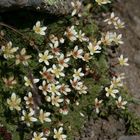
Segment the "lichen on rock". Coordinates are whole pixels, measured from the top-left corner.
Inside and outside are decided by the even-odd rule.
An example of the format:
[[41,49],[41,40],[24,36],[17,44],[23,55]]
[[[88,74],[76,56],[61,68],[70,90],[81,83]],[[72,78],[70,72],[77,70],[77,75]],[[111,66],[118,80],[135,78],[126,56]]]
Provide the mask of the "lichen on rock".
[[43,12],[46,12],[57,15],[63,15],[69,13],[71,10],[71,4],[72,0],[4,0],[0,1],[0,12],[6,12],[4,11],[14,10],[18,9],[23,8],[31,10],[35,10]]

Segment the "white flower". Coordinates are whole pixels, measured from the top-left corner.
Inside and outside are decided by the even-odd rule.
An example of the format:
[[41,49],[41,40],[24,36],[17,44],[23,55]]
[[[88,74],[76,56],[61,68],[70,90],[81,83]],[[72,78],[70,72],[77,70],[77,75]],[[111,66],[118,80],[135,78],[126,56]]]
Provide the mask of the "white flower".
[[15,84],[16,86],[17,82],[15,78],[13,77],[15,76],[11,76],[8,78],[2,78],[5,84],[5,86],[12,89],[14,86]]
[[51,122],[51,119],[49,118],[50,114],[50,112],[44,112],[41,108],[39,115],[39,119],[41,123],[47,122]]
[[78,46],[75,46],[74,50],[70,53],[70,57],[71,55],[76,59],[81,58],[79,59],[83,58],[82,53],[83,55],[83,50],[82,49],[78,49]]
[[81,14],[78,12],[80,12],[82,3],[79,1],[75,1],[77,2],[71,2],[71,4],[73,8],[72,14],[71,15],[73,16],[77,14],[78,14],[79,17],[81,17]]
[[53,64],[51,71],[56,77],[57,78],[61,77],[60,76],[64,77],[65,75],[63,72],[63,67],[57,67],[55,66],[57,65]]
[[58,48],[59,44],[59,43],[60,42],[56,41],[52,44],[53,43],[49,43],[49,45],[51,48],[52,53],[56,55],[57,56],[61,55],[60,54],[60,49]]
[[40,56],[39,61],[41,63],[43,62],[47,65],[49,65],[49,61],[47,61],[53,58],[53,56],[51,55],[49,55],[49,51],[47,50],[43,53],[45,54],[39,53],[39,58]]
[[110,25],[113,24],[115,24],[117,22],[118,18],[117,16],[116,18],[114,12],[112,12],[110,18],[109,18],[103,21],[106,22]]
[[114,32],[112,38],[112,40],[116,45],[123,44],[122,38],[122,34],[117,35],[116,32]]
[[44,133],[43,135],[43,132],[42,132],[38,134],[35,132],[34,131],[32,140],[47,140],[47,138],[43,137]]
[[66,108],[60,108],[59,111],[61,114],[66,115],[68,114],[68,109]]
[[61,95],[61,92],[60,94],[59,90],[61,86],[60,85],[56,85],[53,83],[49,84],[48,85],[48,92],[49,92],[53,95],[57,94],[55,95]]
[[34,110],[30,109],[30,112],[28,113],[24,110],[22,111],[23,117],[22,115],[21,119],[23,122],[24,120],[28,127],[29,126],[30,126],[31,121],[32,122],[36,122],[37,120],[34,116],[33,118],[34,112]]
[[20,106],[21,100],[21,98],[18,98],[15,93],[12,93],[11,98],[12,99],[7,99],[7,103],[9,106],[10,110],[12,110],[16,109],[17,111],[21,110]]
[[12,58],[16,57],[14,55],[14,53],[20,48],[16,47],[13,47],[12,49],[12,42],[11,41],[7,43],[6,46],[2,46],[1,49],[4,55],[3,55],[5,59]]
[[127,101],[122,101],[122,97],[120,96],[116,102],[117,107],[123,109],[125,109],[125,105],[127,104]]
[[96,113],[98,114],[100,112],[99,109],[103,100],[98,100],[98,98],[95,98],[95,105]]
[[65,68],[63,67],[68,67],[68,64],[67,63],[69,62],[70,58],[64,58],[64,54],[62,54],[58,57],[57,58],[59,66]]
[[71,93],[71,88],[70,90],[69,85],[62,84],[59,90],[60,90],[60,92],[64,94],[65,95],[67,95],[70,91]]
[[114,98],[117,96],[115,94],[119,92],[116,88],[115,90],[112,84],[109,88],[107,87],[105,88],[106,94],[107,97],[112,96]]
[[117,35],[116,32],[107,32],[106,34],[102,36],[101,41],[104,45],[111,45],[114,41],[115,45],[123,44],[122,38],[122,34]]
[[37,21],[35,25],[33,26],[33,30],[34,30],[36,34],[45,35],[45,29],[46,31],[47,27],[41,27],[41,25],[40,21]]
[[69,40],[73,42],[76,40],[77,40],[77,33],[75,29],[74,30],[75,27],[73,25],[72,27],[68,27],[66,32],[63,34],[66,35]]
[[25,96],[24,99],[26,102],[27,107],[32,108],[34,104],[33,97],[32,98],[32,93],[30,92],[29,91],[28,96]]
[[124,86],[123,85],[121,77],[115,77],[115,76],[112,78],[111,85],[113,85],[114,88],[120,87]]
[[90,53],[85,53],[83,57],[82,58],[83,61],[88,62],[89,62],[90,58],[91,60],[92,58],[90,55]]
[[49,37],[49,38],[54,45],[56,43],[59,44],[59,41],[62,45],[65,41],[63,37],[62,37],[58,39],[59,38],[54,35],[52,33]]
[[61,140],[66,140],[67,136],[64,134],[63,133],[63,128],[61,126],[57,131],[54,127],[54,137],[53,135],[54,139]]
[[129,65],[128,62],[128,58],[124,58],[122,54],[118,59],[119,60],[119,64],[122,66],[128,66]]
[[20,54],[16,55],[16,65],[19,65],[17,64],[22,63],[24,65],[28,65],[28,59],[29,59],[33,56],[29,55],[26,55],[26,49],[24,47],[20,52]]
[[97,42],[97,44],[93,44],[90,42],[88,46],[88,48],[90,52],[91,56],[92,55],[96,53],[100,53],[101,52],[101,48]]
[[49,38],[54,45],[57,41],[58,44],[58,37],[57,37],[53,34],[52,33],[49,37]]
[[33,84],[37,83],[38,81],[39,83],[39,79],[33,79],[33,81],[31,81],[28,77],[24,76],[25,83],[25,87],[26,85],[28,87],[29,85],[32,89],[33,88]]
[[122,22],[119,18],[114,24],[115,25],[115,29],[120,29],[125,27],[124,23],[125,24],[126,23]]
[[84,42],[85,41],[86,42],[90,40],[86,37],[85,38],[85,33],[81,33],[83,32],[80,30],[77,36],[77,38],[78,38],[80,42]]
[[63,102],[63,99],[60,98],[60,96],[56,96],[52,95],[51,97],[51,101],[52,105],[57,106],[55,107],[60,107],[60,104],[58,104]]
[[80,80],[82,76],[83,78],[84,74],[85,73],[80,72],[82,71],[82,68],[77,69],[79,70],[74,69],[74,75],[73,73],[74,80]]
[[102,36],[101,41],[104,45],[111,45],[113,40],[114,33],[110,32],[108,32]]
[[40,75],[41,74],[43,78],[47,80],[47,82],[54,82],[54,77],[55,77],[52,73],[51,75],[51,71],[50,73],[51,69],[46,70],[48,69],[44,66],[43,69],[43,71],[40,71]]
[[39,89],[42,90],[43,93],[46,97],[48,90],[48,85],[45,80],[42,82],[42,86],[39,86]]
[[125,73],[120,73],[120,75],[119,73],[117,77],[122,80],[125,79]]
[[80,89],[83,85],[84,84],[80,81],[73,79],[74,80],[70,80],[70,82],[73,88],[77,90],[81,90]]
[[94,0],[99,4],[97,5],[101,5],[111,3],[111,1],[109,0]]
[[49,136],[51,132],[50,131],[48,128],[45,128],[45,133],[44,131],[45,135],[45,136]]
[[83,85],[80,85],[77,89],[79,94],[87,94],[87,88],[88,90],[87,86],[86,86],[82,84]]

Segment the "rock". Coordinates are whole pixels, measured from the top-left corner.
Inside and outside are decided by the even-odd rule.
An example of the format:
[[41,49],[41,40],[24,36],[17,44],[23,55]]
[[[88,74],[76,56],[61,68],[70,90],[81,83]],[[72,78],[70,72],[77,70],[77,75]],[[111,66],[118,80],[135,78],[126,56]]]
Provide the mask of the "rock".
[[[116,135],[116,137],[118,135],[119,136],[125,129],[126,128],[122,125],[124,124],[122,124],[117,120],[111,116],[109,118],[108,116],[108,121],[104,120],[103,123],[102,128],[106,136],[112,137],[112,138]],[[117,133],[117,135],[115,134]]]
[[80,140],[80,138],[79,137],[75,137],[74,140]]
[[81,138],[85,138],[85,134],[83,132],[81,135]]
[[140,140],[140,137],[138,136],[122,136],[117,140]]
[[134,56],[134,61],[139,68],[140,66],[140,51],[138,51]]
[[73,0],[50,0],[52,1],[48,0],[0,0],[0,12],[10,11],[12,10],[16,10],[22,8],[34,10],[47,12],[53,14],[60,15],[64,15],[68,13],[72,10],[71,5],[71,1]]
[[91,122],[86,123],[84,126],[85,127],[83,131],[83,134],[84,132],[85,136],[84,138],[82,134],[81,136],[81,140],[86,140],[85,138],[88,138],[86,139],[89,140],[115,140],[120,137],[120,136],[124,134],[125,130],[125,128],[123,120],[118,120],[114,118],[116,117],[110,116],[109,115],[108,120],[103,119],[99,119],[95,121],[92,120],[93,125],[89,125]]
[[93,130],[92,129],[90,136],[92,139],[95,135],[95,134]]
[[89,140],[89,138],[82,138],[79,140]]
[[[140,21],[140,17],[136,16],[135,17],[133,13],[132,19],[134,20],[136,26],[131,27],[133,28],[135,33],[136,33],[139,38],[140,38],[140,27],[139,29]],[[132,13],[131,14],[132,16]]]

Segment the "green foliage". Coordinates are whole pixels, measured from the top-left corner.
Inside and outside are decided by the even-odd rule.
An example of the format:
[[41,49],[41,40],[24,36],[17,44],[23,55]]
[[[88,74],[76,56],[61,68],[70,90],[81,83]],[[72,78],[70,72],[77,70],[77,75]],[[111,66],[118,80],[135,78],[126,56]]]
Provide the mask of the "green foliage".
[[[52,118],[53,119],[55,120],[53,121],[59,121],[57,120],[64,122],[65,126],[66,131],[67,129],[67,134],[70,140],[75,138],[73,137],[77,135],[78,135],[79,130],[81,129],[87,118],[86,116],[90,116],[93,112],[94,106],[94,100],[100,93],[102,89],[101,90],[101,85],[106,83],[108,80],[108,74],[104,75],[102,74],[107,71],[108,67],[105,56],[104,54],[101,55],[96,57],[91,60],[88,65],[91,69],[96,70],[97,74],[100,78],[96,80],[96,75],[90,78],[86,78],[84,79],[85,83],[88,87],[88,92],[89,92],[87,96],[79,96],[79,100],[75,99],[79,102],[80,106],[76,106],[74,102],[69,109],[69,115],[65,116],[56,116],[60,119]],[[32,30],[29,30],[28,25],[27,28],[18,30],[25,35],[21,37],[18,33],[14,33],[13,31],[9,29],[5,29],[7,41],[10,39],[15,47],[19,47],[19,49],[26,48],[28,53],[28,54],[32,54],[32,58],[29,62],[29,64],[31,71],[33,71],[35,76],[39,77],[38,73],[42,67],[42,65],[38,63],[37,53],[33,45],[29,43],[35,44],[38,49],[42,52],[44,51],[44,47],[50,48],[45,44],[48,42],[49,35],[45,38],[32,32]],[[22,65],[14,65],[14,61],[12,60],[11,60],[7,62],[4,58],[0,65],[2,77],[7,77],[13,75],[15,76],[17,81],[18,81],[18,85],[12,89],[6,88],[2,79],[0,81],[1,91],[2,97],[1,95],[1,100],[3,100],[7,99],[12,92],[16,91],[19,96],[23,98],[27,90],[23,85],[24,85],[23,79],[23,75],[28,75],[28,68]],[[7,104],[8,103],[4,102],[0,109],[1,113],[0,122],[12,133],[13,137],[14,140],[21,140],[20,136],[24,136],[24,140],[27,137],[25,136],[30,137],[29,128],[25,131],[23,128],[24,133],[21,132],[23,131],[17,131],[21,125],[22,128],[23,126],[18,117],[20,115],[15,112],[12,112],[8,110]],[[62,36],[65,30],[69,24],[74,22],[74,19],[72,19],[68,16],[55,22],[49,23],[48,28],[47,34],[55,34],[58,38]],[[92,19],[88,20],[87,16],[88,24],[84,25],[83,26],[83,22],[80,22],[80,24],[77,30],[79,30],[84,26],[83,30],[87,35],[93,37],[91,38],[95,38],[98,33],[98,28],[96,24]],[[73,46],[73,44],[69,43],[64,49],[67,51],[71,50]],[[73,60],[73,67],[79,67],[79,66],[81,62],[77,63],[77,62]],[[81,117],[80,113],[84,113],[85,117]],[[11,121],[10,117],[14,118],[14,122],[13,120]],[[84,17],[80,20],[83,21]],[[47,124],[44,124],[44,129],[46,125]],[[16,124],[19,123],[19,126]],[[77,98],[78,96],[74,96]],[[47,127],[49,127],[48,124]],[[91,16],[90,14],[89,17]]]

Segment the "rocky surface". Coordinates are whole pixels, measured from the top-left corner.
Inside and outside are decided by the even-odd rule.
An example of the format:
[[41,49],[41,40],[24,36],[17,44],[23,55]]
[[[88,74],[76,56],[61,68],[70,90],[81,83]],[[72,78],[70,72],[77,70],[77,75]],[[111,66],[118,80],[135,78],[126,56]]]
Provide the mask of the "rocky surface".
[[0,12],[11,11],[23,8],[25,9],[34,10],[42,12],[46,12],[57,15],[63,15],[69,13],[71,10],[71,1],[73,0],[0,0]]
[[118,139],[120,140],[140,140],[140,137],[138,136],[123,136]]
[[140,49],[134,56],[134,61],[138,68],[140,68]]
[[77,140],[116,140],[120,137],[125,133],[125,128],[123,120],[120,119],[119,121],[113,116],[111,116],[107,119],[109,120],[104,119],[100,119],[100,118],[97,120],[93,120],[95,119],[90,118],[88,123],[85,124],[84,128],[81,133],[81,137],[74,139]]

